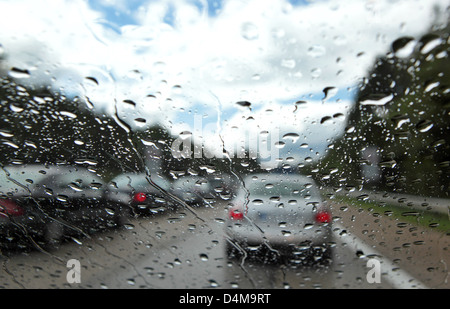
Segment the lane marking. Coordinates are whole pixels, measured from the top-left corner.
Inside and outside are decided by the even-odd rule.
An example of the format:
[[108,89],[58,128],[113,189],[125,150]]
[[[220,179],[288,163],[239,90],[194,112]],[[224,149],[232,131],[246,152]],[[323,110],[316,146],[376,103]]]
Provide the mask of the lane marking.
[[376,256],[376,259],[380,261],[382,272],[382,278],[388,281],[395,289],[428,289],[428,287],[417,279],[401,268],[396,264],[373,248],[367,245],[360,239],[356,236],[350,233],[346,237],[345,242],[339,232],[343,230],[349,231],[345,227],[339,224],[333,224],[333,231],[337,240],[343,244],[344,242],[350,250],[356,252],[361,250],[368,260],[368,256]]

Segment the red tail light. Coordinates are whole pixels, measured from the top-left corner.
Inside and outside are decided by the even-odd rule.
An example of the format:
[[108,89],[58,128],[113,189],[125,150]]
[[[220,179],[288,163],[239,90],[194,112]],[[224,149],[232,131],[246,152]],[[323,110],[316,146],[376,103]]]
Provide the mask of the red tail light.
[[319,223],[330,223],[331,221],[331,214],[329,212],[325,211],[319,211],[316,215],[316,221]]
[[14,202],[10,200],[0,200],[0,217],[20,216],[25,214],[23,213],[25,213],[23,209]]
[[242,220],[244,218],[244,214],[238,210],[234,209],[233,209],[231,210],[230,211],[230,218],[234,220]]
[[146,201],[147,197],[145,193],[136,193],[134,196],[134,200],[137,202],[142,202]]

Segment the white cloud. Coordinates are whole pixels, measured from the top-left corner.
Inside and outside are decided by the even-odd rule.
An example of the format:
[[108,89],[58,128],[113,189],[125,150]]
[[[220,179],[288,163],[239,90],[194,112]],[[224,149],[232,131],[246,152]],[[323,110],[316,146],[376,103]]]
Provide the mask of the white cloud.
[[[387,52],[392,41],[401,36],[418,36],[424,33],[436,18],[433,12],[434,2],[445,9],[449,0],[423,1],[399,0],[361,1],[357,0],[337,1],[318,1],[305,6],[293,6],[286,1],[255,0],[249,1],[225,0],[218,16],[209,17],[206,10],[200,10],[190,1],[159,0],[143,2],[134,12],[137,25],[112,25],[105,13],[93,10],[86,1],[49,1],[13,0],[0,3],[0,43],[9,56],[8,65],[30,70],[31,76],[47,82],[56,77],[57,86],[64,86],[67,91],[85,91],[96,107],[113,113],[117,107],[120,118],[131,124],[138,118],[145,118],[148,125],[158,120],[177,134],[188,127],[188,123],[174,121],[183,115],[187,119],[196,113],[209,115],[211,121],[222,120],[223,135],[235,136],[226,132],[227,126],[242,127],[246,122],[235,103],[244,100],[250,101],[253,107],[264,111],[268,105],[274,112],[259,125],[285,124],[288,130],[301,132],[305,129],[301,115],[284,111],[284,107],[277,105],[282,101],[308,100],[308,94],[318,94],[326,87],[345,89],[356,84],[373,64],[376,56]],[[308,110],[308,116],[320,119],[325,109],[320,104],[310,104],[316,107]],[[105,1],[108,5],[124,11],[125,1]],[[218,103],[222,110],[237,109],[237,115],[218,115]],[[162,22],[169,12],[173,18],[173,26]],[[92,83],[86,76],[97,78],[98,85]],[[133,99],[135,106],[122,102]]]

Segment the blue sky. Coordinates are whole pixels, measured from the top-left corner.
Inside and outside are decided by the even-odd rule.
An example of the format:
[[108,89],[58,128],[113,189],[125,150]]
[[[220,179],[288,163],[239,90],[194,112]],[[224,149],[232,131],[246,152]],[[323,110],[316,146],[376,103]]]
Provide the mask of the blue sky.
[[[139,7],[147,2],[156,2],[159,0],[151,0],[147,1],[139,0],[129,0],[124,2],[126,5],[126,9],[118,10],[115,6],[106,4],[102,1],[90,0],[88,2],[91,8],[104,14],[105,18],[110,22],[118,26],[138,24],[135,18],[135,12]],[[214,17],[220,14],[221,8],[222,10],[224,0],[206,0],[207,11],[209,17]],[[167,13],[164,19],[166,23],[173,25],[173,14],[175,8],[173,4],[169,3]],[[294,6],[302,6],[311,4],[311,0],[289,0],[288,2]],[[194,0],[187,1],[191,3],[201,11],[205,10],[205,5],[204,1]]]
[[89,0],[88,2],[91,8],[102,13],[108,21],[115,25],[120,26],[131,24],[137,24],[137,21],[135,19],[135,10],[144,2],[141,0],[132,0],[126,1],[127,9],[122,11],[118,10],[115,6],[105,4],[104,2],[100,1],[93,0]]

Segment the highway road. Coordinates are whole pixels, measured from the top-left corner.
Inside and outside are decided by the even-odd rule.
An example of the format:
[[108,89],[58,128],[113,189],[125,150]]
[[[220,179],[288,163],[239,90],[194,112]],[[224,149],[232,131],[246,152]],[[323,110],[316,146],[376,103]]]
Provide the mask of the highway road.
[[[335,219],[333,224],[334,236],[333,263],[328,266],[307,266],[278,263],[265,264],[254,260],[228,260],[224,253],[224,220],[227,215],[225,203],[203,208],[196,208],[195,213],[182,209],[175,212],[133,219],[124,227],[94,235],[89,239],[75,239],[61,245],[60,249],[49,252],[32,251],[5,255],[1,255],[0,288],[119,288],[123,289],[146,288],[163,289],[182,288],[195,289],[214,288],[218,289],[243,288],[251,289],[352,288],[382,289],[393,288],[450,288],[449,278],[450,254],[450,235],[431,229],[424,229],[395,219],[335,202],[331,204]],[[67,274],[72,270],[66,263],[72,259],[78,260],[81,268],[79,275],[80,283],[68,283]],[[369,283],[366,276],[372,268],[367,263],[372,259],[379,261],[381,276],[379,282]]]

